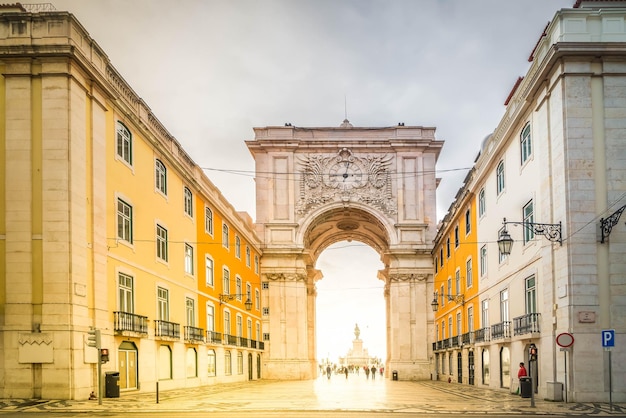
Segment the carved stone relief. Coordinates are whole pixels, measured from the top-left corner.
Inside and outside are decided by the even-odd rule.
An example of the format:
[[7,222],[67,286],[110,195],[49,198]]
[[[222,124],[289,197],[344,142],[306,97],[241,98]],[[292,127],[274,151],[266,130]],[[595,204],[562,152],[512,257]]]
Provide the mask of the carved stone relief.
[[305,215],[314,208],[327,203],[336,201],[347,202],[352,201],[361,202],[373,207],[390,216],[397,214],[397,203],[392,194],[390,168],[392,156],[386,155],[374,155],[356,156],[347,148],[343,148],[336,154],[316,154],[303,156],[299,158],[301,179],[299,200],[296,204],[296,210],[299,215]]

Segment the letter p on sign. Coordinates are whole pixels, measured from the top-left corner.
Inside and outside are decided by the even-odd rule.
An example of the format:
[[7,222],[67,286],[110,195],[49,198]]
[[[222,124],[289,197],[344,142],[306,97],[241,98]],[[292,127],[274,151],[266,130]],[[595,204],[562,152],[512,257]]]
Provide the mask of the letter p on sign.
[[602,333],[602,347],[606,348],[615,346],[615,331],[616,330],[613,329],[609,330],[603,330]]

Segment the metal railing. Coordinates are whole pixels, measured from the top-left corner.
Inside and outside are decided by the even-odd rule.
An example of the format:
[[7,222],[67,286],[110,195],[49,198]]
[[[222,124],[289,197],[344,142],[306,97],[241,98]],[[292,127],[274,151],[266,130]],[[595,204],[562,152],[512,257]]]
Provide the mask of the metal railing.
[[155,320],[155,336],[159,337],[180,338],[180,324],[162,320]]
[[127,331],[148,335],[148,319],[147,317],[126,312],[116,311],[114,314],[114,331],[118,332]]
[[514,335],[520,335],[532,333],[540,333],[540,313],[530,313],[513,319]]
[[490,341],[490,329],[489,327],[485,327],[478,330],[474,331],[474,342],[486,342]]
[[225,344],[237,346],[238,341],[238,337],[233,335],[228,334],[224,334],[224,336]]
[[473,332],[468,332],[461,335],[461,345],[464,345],[473,344]]
[[510,330],[511,326],[511,321],[503,321],[503,322],[496,324],[491,327],[491,335],[492,339],[510,338],[511,336]]
[[199,341],[204,342],[204,331],[202,328],[198,328],[190,326],[185,326],[184,329],[184,339],[187,341]]
[[209,344],[220,344],[220,346],[223,342],[222,333],[213,331],[206,331],[206,337],[205,342]]

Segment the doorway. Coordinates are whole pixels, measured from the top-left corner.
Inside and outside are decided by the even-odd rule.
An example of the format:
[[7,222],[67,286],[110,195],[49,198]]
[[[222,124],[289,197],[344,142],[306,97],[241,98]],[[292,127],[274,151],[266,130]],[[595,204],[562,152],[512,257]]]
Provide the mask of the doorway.
[[468,356],[468,384],[470,385],[474,385],[475,374],[474,371],[474,353],[473,351],[469,351]]
[[458,383],[462,383],[463,369],[462,353],[460,351],[457,355],[457,379]]
[[253,359],[252,354],[249,353],[248,356],[248,380],[253,380]]
[[120,390],[125,390],[138,389],[138,352],[134,343],[129,341],[123,341],[118,348],[118,359],[119,373],[120,377],[119,382]]

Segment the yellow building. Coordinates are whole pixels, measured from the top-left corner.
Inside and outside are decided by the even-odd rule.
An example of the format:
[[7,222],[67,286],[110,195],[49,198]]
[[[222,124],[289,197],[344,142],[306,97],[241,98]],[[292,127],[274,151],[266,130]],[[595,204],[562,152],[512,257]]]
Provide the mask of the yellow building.
[[[99,351],[88,338],[92,328],[100,331],[100,349],[107,350],[109,361],[102,365],[102,376],[119,382],[121,391],[166,389],[259,378],[262,343],[259,266],[260,246],[250,218],[232,207],[111,64],[106,55],[75,18],[66,12],[31,13],[19,5],[0,7],[0,171],[3,177],[0,189],[0,398],[86,399],[98,386]],[[207,232],[207,208],[211,211],[214,230]],[[208,259],[213,263],[214,282],[209,286]],[[224,288],[226,270],[230,275],[228,288]],[[211,322],[208,307],[215,307]]]
[[[440,223],[434,244],[433,259],[435,267],[434,290],[432,306],[434,311],[435,331],[433,350],[435,357],[433,374],[434,378],[474,384],[474,340],[479,321],[476,314],[478,310],[478,276],[474,270],[477,263],[477,231],[475,201],[473,194],[469,192],[464,185],[459,191],[447,214]],[[473,169],[464,180],[466,185],[472,174]]]

